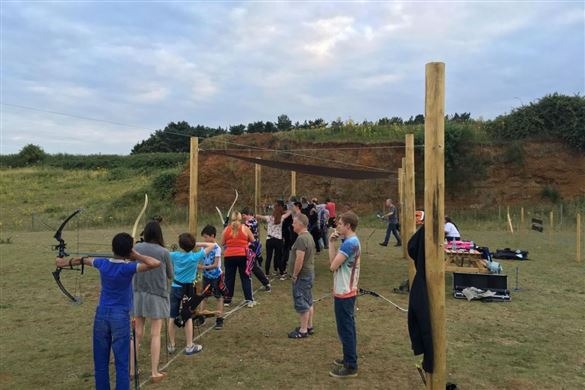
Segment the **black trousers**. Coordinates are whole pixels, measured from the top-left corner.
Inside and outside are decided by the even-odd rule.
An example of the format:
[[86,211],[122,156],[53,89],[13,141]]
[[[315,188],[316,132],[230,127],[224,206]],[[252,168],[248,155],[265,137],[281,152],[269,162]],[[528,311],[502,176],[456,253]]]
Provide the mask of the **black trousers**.
[[277,238],[271,237],[266,240],[266,256],[265,271],[266,275],[270,275],[270,268],[273,256],[274,256],[274,270],[280,270],[280,264],[282,261],[283,244],[283,240]]

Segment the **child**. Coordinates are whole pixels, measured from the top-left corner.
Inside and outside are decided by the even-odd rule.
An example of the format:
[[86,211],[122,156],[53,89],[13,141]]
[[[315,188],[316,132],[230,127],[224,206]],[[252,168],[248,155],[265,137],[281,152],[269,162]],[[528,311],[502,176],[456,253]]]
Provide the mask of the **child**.
[[[358,290],[358,285],[360,265],[360,255],[361,249],[360,242],[355,232],[358,224],[358,216],[354,213],[349,211],[342,214],[337,225],[337,230],[333,232],[329,238],[329,250],[330,270],[334,273],[333,277],[334,285],[334,309],[338,335],[342,344],[343,358],[334,360],[335,367],[330,371],[329,375],[338,378],[348,378],[357,376],[358,367],[357,360],[357,334],[355,324],[355,303]],[[335,242],[341,236],[344,240],[336,253]]]
[[116,389],[128,389],[130,385],[129,377],[130,341],[130,312],[132,305],[132,279],[135,273],[147,271],[161,266],[161,262],[151,257],[142,255],[133,249],[133,237],[126,233],[119,233],[112,239],[112,250],[115,258],[93,258],[89,257],[73,258],[56,258],[56,266],[61,268],[79,265],[88,265],[97,269],[100,273],[101,289],[99,301],[95,314],[93,334],[93,352],[95,372],[95,383],[97,389],[110,389],[109,372],[110,350],[114,352],[116,372]]
[[[207,242],[196,242],[194,236],[190,233],[183,233],[178,237],[179,245],[183,252],[178,251],[170,253],[175,276],[171,286],[170,303],[171,311],[168,326],[170,343],[167,347],[170,354],[175,351],[175,326],[174,318],[180,315],[180,305],[184,296],[190,298],[194,298],[194,290],[193,283],[195,279],[199,262],[203,260],[205,256],[211,252],[214,245]],[[193,343],[193,324],[190,317],[184,324],[185,331],[186,347],[184,353],[186,355],[191,355],[201,351],[203,346]],[[193,253],[195,246],[205,248]]]
[[[212,295],[218,299],[217,306],[217,315],[215,329],[220,331],[223,327],[223,300],[228,294],[224,281],[224,276],[221,269],[221,249],[216,241],[216,231],[215,227],[211,225],[207,225],[203,229],[201,233],[205,242],[212,245],[212,250],[208,252],[199,269],[203,270],[203,288],[207,297]],[[206,300],[201,302],[201,310],[204,310]]]

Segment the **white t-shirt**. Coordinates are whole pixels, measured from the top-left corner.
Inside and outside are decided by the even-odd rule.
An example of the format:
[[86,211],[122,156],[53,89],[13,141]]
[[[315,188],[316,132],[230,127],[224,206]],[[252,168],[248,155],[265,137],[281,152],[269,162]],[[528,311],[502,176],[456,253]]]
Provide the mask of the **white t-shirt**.
[[444,228],[446,237],[460,237],[460,233],[453,223],[449,222],[446,222]]

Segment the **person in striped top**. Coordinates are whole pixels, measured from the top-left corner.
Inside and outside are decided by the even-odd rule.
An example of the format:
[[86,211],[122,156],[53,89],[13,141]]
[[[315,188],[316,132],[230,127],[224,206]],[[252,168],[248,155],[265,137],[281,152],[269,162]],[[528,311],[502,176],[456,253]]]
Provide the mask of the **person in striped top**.
[[[338,378],[349,378],[357,376],[358,365],[357,360],[357,335],[355,323],[355,305],[358,292],[358,285],[360,266],[361,245],[356,233],[358,218],[355,213],[349,211],[342,214],[339,219],[336,230],[329,236],[329,250],[330,270],[334,273],[333,278],[334,286],[333,290],[334,300],[334,309],[338,335],[342,345],[343,353],[343,358],[334,360],[335,367],[330,371],[329,375]],[[337,251],[335,243],[342,238],[342,242]]]

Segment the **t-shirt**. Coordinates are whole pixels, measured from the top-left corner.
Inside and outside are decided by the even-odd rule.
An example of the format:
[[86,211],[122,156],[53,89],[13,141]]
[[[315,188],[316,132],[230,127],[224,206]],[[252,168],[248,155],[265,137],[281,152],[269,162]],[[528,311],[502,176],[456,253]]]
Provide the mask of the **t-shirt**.
[[447,237],[460,237],[460,233],[454,224],[450,222],[446,222],[444,228],[446,238]]
[[389,209],[389,213],[391,213],[391,215],[389,215],[389,223],[394,223],[394,224],[398,223],[398,220],[397,209],[393,204]]
[[245,224],[251,231],[256,241],[259,239],[259,234],[258,223],[256,219],[252,217],[245,222]]
[[330,218],[336,218],[336,206],[334,202],[327,202],[325,205],[326,208],[329,212]]
[[99,306],[103,308],[121,308],[130,310],[133,304],[132,297],[132,278],[137,272],[138,263],[119,259],[97,258],[93,260],[93,267],[100,271],[101,289],[99,301]]
[[216,244],[210,252],[205,257],[203,261],[204,266],[208,266],[213,265],[216,257],[220,257],[220,260],[217,267],[212,269],[207,269],[203,271],[203,276],[208,279],[216,279],[220,277],[222,273],[221,267],[221,250],[220,246]]
[[267,217],[267,219],[266,219],[268,223],[267,228],[267,239],[272,238],[281,239],[283,238],[282,217],[279,224],[275,224],[274,215],[273,217],[272,215]]
[[138,253],[155,258],[161,262],[161,266],[146,272],[137,273],[134,277],[133,282],[133,286],[134,292],[145,292],[167,298],[169,297],[170,288],[167,279],[173,279],[174,275],[172,263],[170,259],[169,251],[165,248],[157,244],[144,242],[135,244],[135,248]]
[[205,251],[201,249],[196,252],[171,252],[170,255],[174,269],[174,277],[172,287],[183,287],[174,282],[176,281],[185,284],[193,283],[196,277],[198,263],[204,259],[205,255]]
[[297,276],[300,277],[304,277],[309,276],[314,274],[314,262],[315,244],[313,239],[310,233],[306,232],[301,234],[298,236],[289,253],[288,270],[289,274],[292,276],[296,259],[296,252],[297,250],[305,252],[304,257],[304,261],[301,270]]
[[340,298],[349,298],[357,295],[360,265],[361,246],[357,236],[353,236],[344,240],[339,249],[339,252],[346,256],[345,261],[335,270],[333,279],[334,283],[334,296]]

